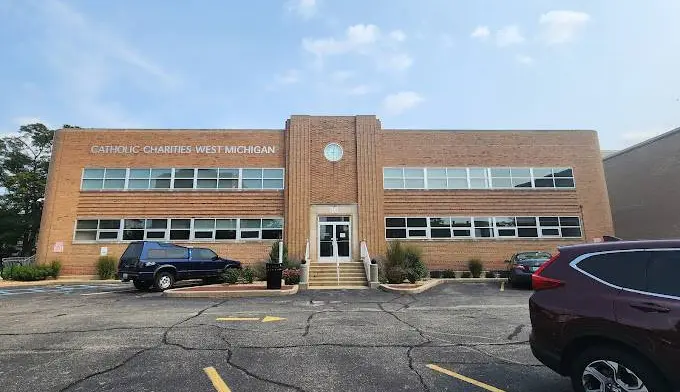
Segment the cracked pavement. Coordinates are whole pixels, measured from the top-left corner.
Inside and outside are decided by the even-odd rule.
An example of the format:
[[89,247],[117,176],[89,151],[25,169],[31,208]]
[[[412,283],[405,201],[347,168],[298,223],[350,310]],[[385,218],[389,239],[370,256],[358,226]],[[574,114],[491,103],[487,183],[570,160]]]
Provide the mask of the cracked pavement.
[[[232,391],[483,391],[480,388],[427,368],[427,364],[434,364],[507,391],[571,391],[569,382],[540,364],[532,355],[527,341],[531,329],[527,302],[531,292],[519,290],[499,291],[498,284],[443,284],[419,295],[401,295],[371,290],[308,291],[287,297],[229,299],[223,300],[166,298],[159,293],[131,292],[129,288],[93,295],[45,293],[0,298],[0,391],[215,391],[203,368],[214,367]],[[218,317],[263,317],[268,315],[282,317],[287,320],[265,323],[258,321],[216,321]]]

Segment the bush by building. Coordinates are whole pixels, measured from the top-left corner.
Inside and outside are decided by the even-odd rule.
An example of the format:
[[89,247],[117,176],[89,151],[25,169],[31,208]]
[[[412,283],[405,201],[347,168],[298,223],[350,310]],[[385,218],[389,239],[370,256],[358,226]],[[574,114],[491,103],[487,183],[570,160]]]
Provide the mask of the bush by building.
[[96,268],[97,274],[99,278],[103,280],[106,279],[111,279],[116,277],[116,263],[117,265],[116,259],[110,256],[100,256],[97,261]]
[[477,278],[481,277],[481,276],[483,269],[483,264],[481,260],[477,259],[470,259],[468,262],[468,268],[472,277]]

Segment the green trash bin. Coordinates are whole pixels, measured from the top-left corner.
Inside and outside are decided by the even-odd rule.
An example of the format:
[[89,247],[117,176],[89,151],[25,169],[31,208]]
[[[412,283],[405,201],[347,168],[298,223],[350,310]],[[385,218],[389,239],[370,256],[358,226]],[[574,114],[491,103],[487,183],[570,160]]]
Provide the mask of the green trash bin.
[[278,263],[266,263],[266,271],[267,289],[281,289],[281,285],[283,268],[282,264]]

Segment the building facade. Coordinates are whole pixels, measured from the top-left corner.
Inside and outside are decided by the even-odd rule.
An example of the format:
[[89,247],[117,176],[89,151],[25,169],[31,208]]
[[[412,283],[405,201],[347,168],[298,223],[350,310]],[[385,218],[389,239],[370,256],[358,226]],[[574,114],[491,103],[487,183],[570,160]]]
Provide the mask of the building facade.
[[680,199],[680,127],[661,135],[616,153],[607,156],[604,160],[604,165],[616,235],[624,239],[659,239],[680,238],[680,209],[677,204]]
[[364,241],[372,258],[384,254],[388,241],[397,240],[420,246],[429,269],[465,269],[468,258],[481,258],[487,269],[504,268],[503,261],[515,252],[526,250],[555,251],[558,246],[585,241],[612,234],[612,222],[597,134],[592,131],[476,131],[383,129],[376,116],[299,116],[289,118],[281,130],[202,130],[61,129],[56,134],[37,255],[40,261],[62,260],[65,274],[93,274],[96,259],[102,254],[118,257],[130,241],[146,239],[209,247],[221,254],[249,263],[265,260],[272,243],[280,238],[287,244],[291,257],[302,258],[308,253],[311,263],[358,261]]

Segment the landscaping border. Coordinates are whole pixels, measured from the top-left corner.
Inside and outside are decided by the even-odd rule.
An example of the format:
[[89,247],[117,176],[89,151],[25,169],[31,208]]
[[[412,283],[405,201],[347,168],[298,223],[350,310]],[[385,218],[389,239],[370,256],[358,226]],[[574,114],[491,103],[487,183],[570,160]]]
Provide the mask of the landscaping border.
[[219,287],[225,287],[221,284],[217,285],[201,286],[199,287],[206,287],[215,286],[216,290],[211,290],[191,291],[191,287],[186,287],[167,290],[163,292],[163,296],[174,298],[228,298],[251,297],[265,297],[284,296],[296,294],[298,291],[299,285],[294,285],[289,289],[271,290],[267,290],[264,285],[262,289],[256,290],[218,290]]

